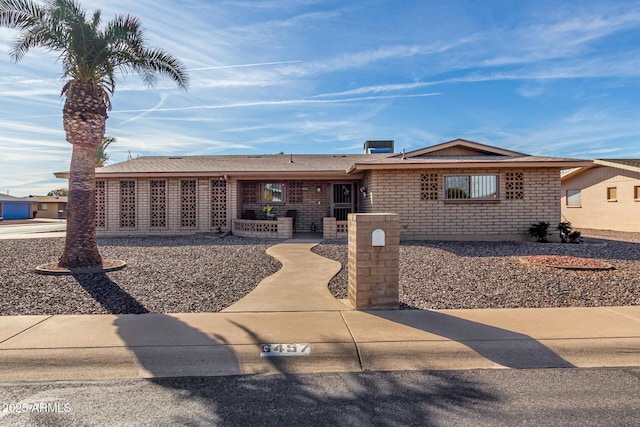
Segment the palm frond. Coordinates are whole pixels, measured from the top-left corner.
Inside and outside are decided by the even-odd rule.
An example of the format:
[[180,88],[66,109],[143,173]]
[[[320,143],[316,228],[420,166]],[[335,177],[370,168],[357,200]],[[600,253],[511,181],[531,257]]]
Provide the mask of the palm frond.
[[33,48],[41,48],[58,54],[58,59],[63,65],[63,77],[84,82],[92,82],[102,87],[107,101],[109,94],[115,91],[115,72],[120,71],[126,74],[131,71],[139,74],[147,85],[152,86],[156,83],[159,75],[165,75],[175,81],[180,88],[187,89],[188,79],[184,65],[176,58],[161,49],[147,47],[144,32],[138,18],[127,15],[117,15],[100,30],[101,14],[97,9],[88,20],[85,11],[76,0],[49,0],[42,4],[32,0],[0,0],[0,26],[20,29],[22,32],[10,50],[10,55],[15,61],[19,61]]

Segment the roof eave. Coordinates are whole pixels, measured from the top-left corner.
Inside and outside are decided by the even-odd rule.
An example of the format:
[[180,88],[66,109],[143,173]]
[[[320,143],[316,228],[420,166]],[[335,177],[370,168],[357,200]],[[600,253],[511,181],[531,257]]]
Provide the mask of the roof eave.
[[612,167],[624,170],[636,172],[640,172],[640,168],[629,165],[624,164],[605,160],[595,159],[593,163],[604,166]]
[[[96,179],[115,178],[166,178],[189,177],[231,177],[235,179],[297,179],[302,180],[325,179],[343,179],[347,177],[347,172],[343,170],[338,171],[332,170],[325,170],[323,171],[191,171],[167,172],[96,172]],[[69,179],[69,172],[58,172],[54,174],[57,178]],[[358,178],[356,175],[349,178]]]
[[354,164],[347,172],[351,172],[369,170],[414,169],[458,169],[473,168],[477,169],[482,168],[512,168],[516,167],[523,168],[534,168],[538,167],[547,168],[551,167],[563,169],[568,168],[586,167],[592,165],[591,161],[582,160],[568,161],[563,159],[558,161],[521,161],[517,162],[503,161],[490,161],[484,162],[480,161],[474,162],[459,162],[455,163],[449,162],[431,162],[427,163],[411,162],[400,164],[396,163],[390,164]]

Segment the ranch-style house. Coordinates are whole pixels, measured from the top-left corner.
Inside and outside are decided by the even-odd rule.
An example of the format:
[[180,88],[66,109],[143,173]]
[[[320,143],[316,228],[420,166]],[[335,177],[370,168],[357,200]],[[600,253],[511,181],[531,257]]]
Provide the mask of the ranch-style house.
[[[96,169],[96,223],[98,235],[108,236],[230,232],[242,236],[288,238],[297,233],[317,233],[327,239],[346,237],[348,213],[398,213],[401,220],[401,239],[440,240],[520,240],[528,238],[527,230],[532,223],[543,221],[557,223],[561,217],[560,195],[561,191],[560,170],[591,165],[590,161],[529,155],[461,139],[403,153],[393,152],[393,141],[366,141],[364,154],[316,154],[177,156],[146,156]],[[68,178],[68,172],[61,172],[56,177]]]

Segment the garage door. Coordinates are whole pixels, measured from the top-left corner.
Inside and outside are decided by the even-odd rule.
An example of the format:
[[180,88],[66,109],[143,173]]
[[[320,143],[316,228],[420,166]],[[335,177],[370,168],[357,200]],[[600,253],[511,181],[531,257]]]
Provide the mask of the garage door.
[[26,219],[30,218],[30,204],[28,203],[23,204],[19,203],[18,204],[8,203],[3,203],[3,219],[7,220],[12,219]]

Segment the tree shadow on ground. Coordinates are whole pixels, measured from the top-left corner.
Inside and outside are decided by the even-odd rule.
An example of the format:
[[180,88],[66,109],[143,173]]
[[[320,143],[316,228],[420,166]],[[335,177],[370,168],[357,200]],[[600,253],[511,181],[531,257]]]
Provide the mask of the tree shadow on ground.
[[[473,382],[449,372],[425,372],[418,375],[411,372],[352,372],[299,374],[301,364],[309,363],[305,357],[266,357],[262,359],[262,369],[271,375],[248,375],[241,377],[158,378],[151,380],[156,384],[203,401],[210,412],[193,416],[202,421],[215,422],[221,425],[256,425],[269,424],[323,426],[328,425],[435,425],[440,417],[468,416],[472,418],[489,411],[488,405],[500,399],[495,391],[481,383]],[[237,322],[230,321],[249,335],[255,343],[256,355],[260,352],[261,345],[267,342],[261,335]],[[173,421],[180,423],[189,424],[194,418],[187,417]]]
[[367,314],[389,321],[443,337],[463,345],[496,364],[504,367],[520,369],[545,368],[571,368],[575,366],[535,339],[527,335],[435,311],[419,310],[400,310],[396,311],[368,311]]
[[104,273],[97,273],[95,274],[73,274],[73,278],[81,285],[84,290],[88,293],[110,314],[121,314],[125,313],[134,314],[140,314],[149,313],[149,311],[131,295],[110,279],[108,275]]

